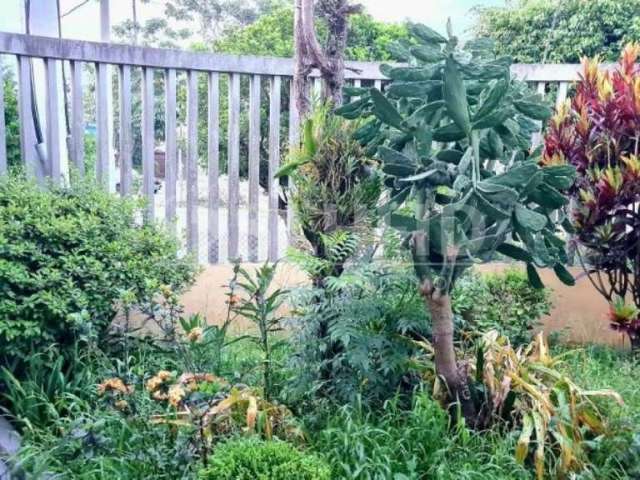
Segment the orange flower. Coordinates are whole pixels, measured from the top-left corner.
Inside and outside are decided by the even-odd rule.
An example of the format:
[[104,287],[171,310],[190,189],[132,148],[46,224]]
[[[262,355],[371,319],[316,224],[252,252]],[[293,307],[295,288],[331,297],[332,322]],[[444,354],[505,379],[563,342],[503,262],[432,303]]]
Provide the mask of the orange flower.
[[171,372],[162,370],[164,371],[159,371],[156,375],[147,381],[146,386],[147,390],[152,393],[156,392],[169,380],[174,376]]
[[109,392],[112,392],[117,395],[120,394],[125,395],[133,393],[134,388],[133,386],[125,385],[123,381],[119,378],[110,378],[99,384],[97,390],[99,395],[102,396]]
[[169,388],[168,394],[168,398],[169,402],[174,408],[178,408],[187,394],[186,390],[180,385],[174,385]]

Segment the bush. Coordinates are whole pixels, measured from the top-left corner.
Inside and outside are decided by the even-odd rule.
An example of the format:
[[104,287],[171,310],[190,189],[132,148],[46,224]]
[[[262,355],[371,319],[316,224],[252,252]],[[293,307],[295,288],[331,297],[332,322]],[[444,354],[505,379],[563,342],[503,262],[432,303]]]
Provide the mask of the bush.
[[[312,395],[338,403],[352,403],[358,398],[368,406],[379,405],[399,391],[410,393],[419,380],[413,369],[415,363],[412,358],[420,349],[412,340],[430,336],[422,301],[417,292],[415,278],[412,273],[404,269],[375,264],[364,264],[350,267],[339,277],[327,277],[325,289],[309,288],[297,290],[293,299],[297,316],[294,321],[300,330],[294,340],[297,353],[292,359],[295,375],[288,392],[290,402]],[[328,320],[327,338],[317,339],[318,324]],[[326,354],[331,348],[331,355]]]
[[253,438],[238,440],[233,440],[222,444],[217,447],[208,467],[200,471],[198,478],[208,480],[330,480],[330,469],[324,462],[317,457],[300,451],[288,443],[276,441],[263,441]]
[[81,336],[104,334],[117,314],[117,301],[125,296],[134,303],[145,301],[157,293],[163,284],[178,290],[193,281],[196,267],[189,260],[177,258],[178,243],[154,226],[139,226],[136,221],[136,204],[104,192],[93,184],[85,183],[69,188],[42,189],[28,181],[15,177],[0,182],[0,359],[7,364],[17,365],[35,351],[43,350],[53,344],[59,344],[62,350]]
[[550,306],[549,291],[532,287],[523,271],[516,268],[509,268],[503,272],[486,274],[471,273],[462,278],[453,290],[453,312],[460,316],[462,335],[466,337],[476,337],[478,333],[496,330],[508,338],[513,345],[521,345],[529,343],[532,339],[532,332],[539,323],[540,318],[549,313]]

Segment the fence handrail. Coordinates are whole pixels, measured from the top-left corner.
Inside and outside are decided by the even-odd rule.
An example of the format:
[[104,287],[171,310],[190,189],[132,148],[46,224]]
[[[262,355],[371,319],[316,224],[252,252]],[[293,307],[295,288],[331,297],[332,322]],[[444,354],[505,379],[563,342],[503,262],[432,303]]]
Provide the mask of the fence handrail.
[[[168,69],[226,72],[267,75],[292,76],[294,69],[293,59],[287,58],[223,54],[143,47],[120,44],[83,41],[12,33],[0,32],[0,53],[65,60]],[[518,78],[530,82],[567,82],[576,81],[581,68],[579,64],[512,64],[511,73]],[[380,71],[381,62],[365,62],[347,61],[345,75],[346,79],[383,80],[387,79]],[[311,76],[317,76],[318,72],[312,72]]]
[[[42,58],[143,67],[163,69],[193,70],[197,71],[286,76],[292,76],[294,69],[293,59],[285,58],[223,54],[143,47],[120,44],[74,40],[12,33],[0,32],[0,53]],[[345,78],[350,79],[382,80],[386,78],[380,72],[380,63],[347,61],[346,65]],[[318,76],[318,72],[312,72],[310,76]]]

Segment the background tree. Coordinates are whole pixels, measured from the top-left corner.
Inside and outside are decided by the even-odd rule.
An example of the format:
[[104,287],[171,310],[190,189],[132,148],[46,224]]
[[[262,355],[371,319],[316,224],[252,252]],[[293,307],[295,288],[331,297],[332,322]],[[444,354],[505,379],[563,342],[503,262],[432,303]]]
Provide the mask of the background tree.
[[544,163],[548,165],[574,165],[577,171],[577,181],[570,191],[575,202],[573,221],[577,240],[586,251],[586,259],[579,256],[593,285],[611,305],[610,321],[613,328],[627,333],[634,349],[640,348],[640,98],[640,69],[636,63],[640,49],[639,44],[630,44],[624,51],[617,69],[613,72],[599,70],[598,59],[584,62],[584,70],[573,98],[561,107],[550,123],[545,140]]
[[351,118],[361,116],[370,119],[355,134],[381,161],[390,200],[379,209],[390,225],[404,234],[411,253],[420,291],[431,317],[436,370],[448,386],[451,400],[460,400],[464,416],[472,426],[477,423],[476,410],[464,368],[457,363],[453,340],[454,332],[451,291],[460,275],[473,264],[491,261],[497,252],[526,263],[530,281],[534,286],[542,287],[536,268],[553,267],[562,281],[573,285],[573,278],[562,265],[566,260],[563,241],[557,234],[556,212],[569,201],[556,189],[572,184],[575,171],[572,166],[540,167],[530,151],[530,139],[538,121],[547,119],[551,114],[550,108],[524,84],[511,79],[508,60],[490,56],[492,45],[486,42],[468,42],[462,51],[457,47],[458,39],[450,33],[448,39],[423,25],[413,25],[412,30],[420,44],[410,49],[413,58],[409,67],[385,68],[384,73],[392,80],[383,93],[375,89],[362,93],[361,98],[336,111]]
[[19,123],[17,97],[17,85],[14,77],[13,70],[0,62],[0,75],[4,96],[4,110],[6,133],[7,163],[9,167],[14,167],[21,164]]
[[554,63],[564,62],[578,63],[581,57],[600,55],[605,61],[616,61],[621,50],[627,42],[640,39],[640,0],[515,0],[504,7],[491,7],[477,9],[478,16],[474,31],[476,35],[491,37],[496,43],[496,52],[500,55],[511,55],[515,62],[530,63],[538,63],[544,60]]

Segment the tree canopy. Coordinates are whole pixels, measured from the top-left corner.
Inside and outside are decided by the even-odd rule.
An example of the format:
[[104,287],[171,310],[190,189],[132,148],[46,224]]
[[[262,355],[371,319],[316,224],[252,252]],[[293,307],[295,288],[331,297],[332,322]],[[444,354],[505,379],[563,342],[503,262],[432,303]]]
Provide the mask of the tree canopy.
[[626,42],[640,40],[640,0],[517,0],[505,7],[491,7],[478,9],[478,19],[473,31],[479,36],[486,36],[495,40],[498,54],[511,55],[516,62],[531,63],[546,61],[552,63],[568,62],[577,63],[583,55],[591,57],[598,55],[605,61],[615,61]]
[[[283,57],[293,57],[293,10],[289,5],[274,9],[271,13],[264,15],[250,25],[230,31],[213,43],[213,49],[219,52],[243,55],[259,55]],[[389,47],[393,42],[409,38],[408,30],[404,24],[385,23],[374,20],[372,16],[365,13],[351,16],[349,34],[346,52],[346,58],[350,60],[371,61],[379,61],[390,60],[393,56]],[[321,23],[318,27],[319,36],[323,37],[326,33],[326,28]]]

